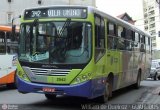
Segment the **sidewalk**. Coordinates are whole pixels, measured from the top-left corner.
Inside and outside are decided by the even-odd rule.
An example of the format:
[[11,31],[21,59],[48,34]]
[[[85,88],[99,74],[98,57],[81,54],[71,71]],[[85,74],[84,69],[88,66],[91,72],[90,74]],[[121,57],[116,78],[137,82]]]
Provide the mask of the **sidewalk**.
[[157,87],[153,90],[147,90],[149,91],[145,94],[147,95],[143,95],[145,96],[141,98],[138,102],[138,104],[160,104],[160,87]]

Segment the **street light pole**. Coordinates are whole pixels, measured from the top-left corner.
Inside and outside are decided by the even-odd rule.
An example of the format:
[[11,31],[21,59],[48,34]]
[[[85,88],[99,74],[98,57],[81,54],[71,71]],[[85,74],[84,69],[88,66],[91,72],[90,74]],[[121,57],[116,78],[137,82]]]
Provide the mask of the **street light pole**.
[[[156,1],[159,5],[159,9],[160,11],[160,0],[156,0]],[[159,13],[160,13],[160,12],[159,12]]]
[[[156,0],[157,4],[158,2],[159,8],[159,16],[160,14],[160,0]],[[160,37],[160,31],[158,31],[158,37]]]

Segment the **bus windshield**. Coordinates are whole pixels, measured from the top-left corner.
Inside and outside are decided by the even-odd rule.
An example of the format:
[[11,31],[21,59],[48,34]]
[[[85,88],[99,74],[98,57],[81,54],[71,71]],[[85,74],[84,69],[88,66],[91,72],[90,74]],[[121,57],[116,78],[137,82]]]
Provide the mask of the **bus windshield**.
[[19,33],[18,30],[19,32],[18,28],[16,32],[13,36],[12,32],[12,28],[9,26],[0,26],[0,55],[10,54],[14,54],[18,53],[18,45]]
[[86,22],[74,22],[70,20],[63,21],[47,22],[39,22],[37,19],[37,23],[25,23],[21,24],[20,39],[20,47],[21,47],[19,51],[19,60],[22,61],[40,63],[45,64],[43,63],[50,64],[57,64],[61,63],[66,64],[77,64],[86,63],[90,60],[91,54],[91,24]]

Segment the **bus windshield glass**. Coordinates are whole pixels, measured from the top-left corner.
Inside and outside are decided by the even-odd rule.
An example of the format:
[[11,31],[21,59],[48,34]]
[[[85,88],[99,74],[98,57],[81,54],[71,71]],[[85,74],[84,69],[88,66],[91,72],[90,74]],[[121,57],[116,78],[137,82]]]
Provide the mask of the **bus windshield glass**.
[[86,63],[90,60],[91,54],[91,24],[86,22],[76,22],[72,21],[69,19],[65,20],[67,21],[43,22],[39,22],[37,19],[35,24],[35,22],[31,23],[25,23],[21,24],[20,39],[20,47],[21,47],[19,51],[19,60],[22,61],[46,64],[57,64],[61,63],[66,64],[79,64]]

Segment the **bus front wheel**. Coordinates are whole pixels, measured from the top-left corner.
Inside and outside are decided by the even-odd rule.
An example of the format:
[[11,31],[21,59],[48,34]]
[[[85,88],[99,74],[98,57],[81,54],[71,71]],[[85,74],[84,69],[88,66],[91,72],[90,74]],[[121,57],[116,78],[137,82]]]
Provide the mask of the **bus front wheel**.
[[109,98],[110,92],[109,87],[110,89],[108,81],[105,85],[106,86],[104,92],[104,94],[102,96],[98,97],[98,102],[103,103],[107,103]]

